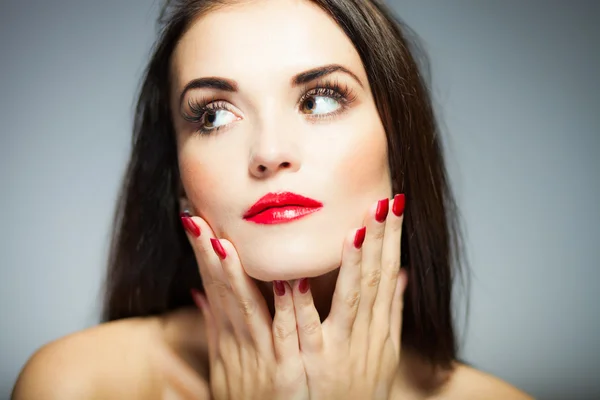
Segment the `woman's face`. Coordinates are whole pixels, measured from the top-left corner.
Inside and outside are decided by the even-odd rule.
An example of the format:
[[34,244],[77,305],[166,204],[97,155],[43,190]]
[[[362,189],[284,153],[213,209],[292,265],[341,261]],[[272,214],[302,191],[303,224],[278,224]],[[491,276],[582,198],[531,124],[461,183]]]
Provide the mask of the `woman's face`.
[[[361,227],[367,209],[374,201],[391,196],[386,136],[375,105],[360,57],[343,30],[320,8],[308,1],[279,0],[250,2],[213,11],[197,20],[177,45],[172,60],[172,111],[175,125],[181,179],[189,205],[195,214],[204,218],[218,236],[234,243],[247,274],[259,280],[267,281],[319,276],[339,267],[343,240],[352,229]],[[322,207],[304,204],[304,207],[273,208],[253,217],[246,215],[249,208],[267,193],[291,192],[318,201]],[[283,198],[286,203],[299,202]]]

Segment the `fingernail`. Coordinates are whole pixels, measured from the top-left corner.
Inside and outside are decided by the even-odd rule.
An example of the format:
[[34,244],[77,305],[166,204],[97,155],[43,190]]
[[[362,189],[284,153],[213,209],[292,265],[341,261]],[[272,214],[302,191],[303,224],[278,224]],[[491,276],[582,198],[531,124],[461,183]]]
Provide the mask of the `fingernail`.
[[303,294],[307,292],[309,289],[309,280],[306,278],[301,278],[298,285],[299,292]]
[[187,232],[195,237],[199,237],[201,232],[200,233],[200,228],[198,227],[187,213],[181,213],[180,215],[182,223]]
[[386,219],[389,209],[389,201],[387,198],[379,201],[377,206],[376,213],[375,217],[378,222],[384,222]]
[[277,280],[273,282],[276,295],[281,296],[283,296],[285,293],[285,286],[283,282]]
[[202,310],[203,308],[202,297],[200,293],[197,289],[192,288],[190,291],[192,297],[196,306],[200,309]]
[[361,248],[365,238],[366,231],[366,227],[362,227],[356,231],[354,242],[354,246],[357,250]]
[[211,237],[210,241],[213,248],[215,252],[221,259],[225,259],[226,257],[226,253],[219,240]]
[[401,216],[403,214],[405,205],[405,195],[403,194],[396,194],[394,198],[392,209],[393,213],[397,216]]

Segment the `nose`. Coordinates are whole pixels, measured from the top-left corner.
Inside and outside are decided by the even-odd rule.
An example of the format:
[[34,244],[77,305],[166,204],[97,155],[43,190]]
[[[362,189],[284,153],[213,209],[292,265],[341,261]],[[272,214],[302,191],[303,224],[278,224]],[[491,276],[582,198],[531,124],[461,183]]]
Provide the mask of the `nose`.
[[292,138],[280,132],[267,132],[263,131],[257,135],[252,147],[249,162],[249,172],[252,176],[262,179],[272,176],[283,171],[294,172],[300,168],[300,159],[298,155],[298,149],[294,144]]

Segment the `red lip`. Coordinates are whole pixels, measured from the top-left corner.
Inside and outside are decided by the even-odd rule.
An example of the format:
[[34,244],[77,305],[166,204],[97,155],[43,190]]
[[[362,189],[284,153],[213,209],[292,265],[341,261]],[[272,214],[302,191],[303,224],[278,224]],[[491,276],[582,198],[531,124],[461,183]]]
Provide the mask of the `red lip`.
[[280,192],[278,193],[269,193],[261,198],[247,210],[243,217],[246,220],[261,224],[275,224],[289,222],[303,217],[319,210],[323,207],[322,202],[293,193],[289,192]]

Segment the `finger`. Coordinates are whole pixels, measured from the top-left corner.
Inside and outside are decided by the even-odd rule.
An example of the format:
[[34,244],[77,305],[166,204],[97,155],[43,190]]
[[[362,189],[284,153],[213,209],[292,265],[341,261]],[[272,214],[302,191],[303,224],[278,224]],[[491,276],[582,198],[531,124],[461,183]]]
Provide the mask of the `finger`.
[[[240,283],[240,274],[243,270],[236,250],[230,242],[224,239],[211,238],[210,240],[213,250],[220,260],[222,276],[227,280],[227,285],[230,289],[221,297],[224,302],[227,315],[233,327],[234,335],[234,341],[228,344],[234,344],[234,351],[238,356],[225,360],[226,365],[229,361],[237,360],[235,367],[238,374],[232,374],[232,365],[228,364],[228,382],[232,377],[234,382],[238,382],[238,388],[250,387],[256,382],[249,382],[251,375],[243,372],[248,368],[253,367],[256,360],[256,350],[261,349],[263,354],[268,357],[273,355],[272,343],[264,337],[269,335],[270,319],[266,322],[266,316],[263,323],[257,322],[257,315],[260,315],[259,302],[262,298],[263,311],[267,313],[263,298],[249,297],[246,286],[250,283],[253,288],[255,283],[246,281]],[[264,328],[263,332],[255,333],[257,328]],[[234,399],[240,396],[229,394]],[[243,272],[241,279],[248,276]],[[252,343],[249,347],[247,343]],[[264,349],[268,345],[272,346]]]
[[214,365],[217,355],[218,341],[215,322],[209,305],[204,295],[195,289],[191,289],[192,296],[196,305],[201,311],[203,315],[208,344],[209,358],[210,365]]
[[235,309],[230,316],[241,316],[245,322],[244,331],[248,333],[257,349],[261,353],[266,356],[273,354],[273,344],[271,338],[271,331],[272,321],[264,298],[254,282],[245,272],[242,266],[237,253],[232,243],[224,239],[211,239],[212,246],[221,259],[221,263],[231,289],[234,296],[234,300],[232,305]]
[[340,269],[338,276],[332,301],[331,310],[327,319],[323,324],[326,326],[331,326],[335,331],[339,340],[349,339],[351,335],[352,329],[356,316],[360,300],[361,286],[361,251],[366,232],[366,227],[363,227],[352,231],[346,238],[344,242],[342,258]]
[[389,206],[389,199],[384,199],[379,201],[370,207],[366,220],[366,234],[362,249],[361,266],[361,289],[359,306],[354,326],[359,329],[352,329],[358,336],[366,339],[369,335],[368,331],[371,320],[371,315],[378,288],[381,275],[381,259],[383,240],[385,234],[386,218],[388,214]]
[[299,346],[297,326],[291,287],[287,282],[280,281],[273,282],[275,312],[272,327],[272,332],[275,355],[278,361],[297,358],[300,351]]
[[322,328],[319,315],[315,307],[308,278],[304,278],[297,281],[292,289],[294,308],[296,316],[299,342],[301,352],[314,353],[321,351],[323,345]]
[[394,345],[395,353],[400,357],[401,347],[401,339],[402,321],[404,292],[408,281],[407,272],[403,267],[399,274],[393,299],[390,312],[390,334],[393,345]]
[[231,259],[232,255],[228,255],[222,246],[219,239],[211,238],[210,241],[214,252],[219,258],[219,268],[221,271],[218,278],[214,279],[214,283],[224,278],[224,282],[215,285],[219,291],[219,297],[226,315],[225,319],[230,323],[233,328],[236,340],[240,343],[252,340],[243,313],[240,309],[236,296],[232,288],[222,263],[227,259]]
[[387,218],[382,248],[381,262],[381,277],[373,310],[372,325],[378,328],[373,333],[380,336],[378,339],[384,339],[389,333],[390,321],[389,319],[391,306],[398,280],[398,275],[400,270],[401,250],[401,240],[403,216],[404,204],[404,195],[399,194],[394,197],[392,205],[392,209]]
[[215,281],[227,284],[227,280],[222,268],[220,259],[214,250],[211,239],[215,239],[216,236],[206,221],[198,216],[194,216],[190,218],[201,230],[202,234],[193,241],[192,245],[198,264],[201,273],[205,278],[209,280],[209,284],[215,285]]
[[218,258],[214,253],[210,245],[209,239],[215,235],[205,220],[197,216],[192,216],[187,213],[181,213],[180,215],[183,227],[194,252],[195,257],[198,264],[200,274],[203,279],[203,283],[209,283],[204,281],[206,280],[210,281],[210,276],[207,270],[207,265],[212,262],[212,264],[218,263]]
[[182,213],[181,219],[195,256],[208,302],[213,310],[214,322],[219,330],[226,329],[231,329],[231,324],[227,317],[223,300],[227,295],[229,288],[227,281],[223,272],[219,258],[215,253],[211,244],[210,239],[215,237],[213,231],[205,220],[197,216],[191,216]]

